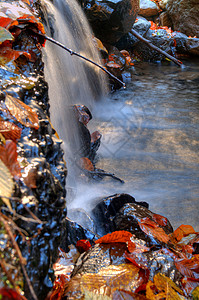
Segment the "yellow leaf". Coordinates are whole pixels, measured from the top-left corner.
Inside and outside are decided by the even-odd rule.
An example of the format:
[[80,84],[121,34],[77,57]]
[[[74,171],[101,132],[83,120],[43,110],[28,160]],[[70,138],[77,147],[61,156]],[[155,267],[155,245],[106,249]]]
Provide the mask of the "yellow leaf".
[[0,195],[2,200],[8,207],[12,212],[12,208],[9,199],[5,197],[11,197],[13,192],[14,184],[11,173],[2,161],[0,158]]

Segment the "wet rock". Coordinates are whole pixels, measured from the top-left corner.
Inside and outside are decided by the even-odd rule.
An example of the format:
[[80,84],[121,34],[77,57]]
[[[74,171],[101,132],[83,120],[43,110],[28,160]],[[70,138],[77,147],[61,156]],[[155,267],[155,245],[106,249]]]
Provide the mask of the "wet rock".
[[[136,202],[134,197],[131,196],[127,194],[115,194],[113,195],[105,198],[100,201],[92,211],[92,215],[96,223],[96,229],[98,234],[105,234],[114,231],[115,229],[112,221],[115,216],[123,206],[127,203],[138,203],[148,208],[148,204],[145,202]],[[99,229],[99,227],[97,224],[101,225]]]
[[195,55],[199,55],[199,38],[188,38],[186,42],[186,46],[188,51],[188,53]]
[[[138,222],[140,222],[142,218],[146,218],[147,217],[151,220],[153,220],[153,213],[145,207],[134,203],[126,203],[120,210],[116,215],[113,220],[114,228],[116,230],[125,230],[130,232],[135,235],[136,238],[140,239],[145,241],[147,246],[160,245],[161,245],[161,243],[152,237],[150,237],[143,232],[140,228]],[[159,226],[168,234],[174,231],[173,230],[173,229],[169,221],[169,220],[165,221],[167,222],[165,226]]]
[[151,17],[157,15],[159,11],[159,9],[155,2],[154,2],[150,0],[140,0],[140,8],[139,15],[140,15],[144,17]]
[[101,0],[103,1],[90,2],[84,7],[86,15],[96,37],[100,39],[105,45],[110,44],[108,45],[113,45],[125,34],[130,31],[131,28],[135,21],[137,14],[139,10],[139,4],[137,0],[107,1]]
[[[124,49],[131,50],[135,43],[137,43],[139,40],[130,32],[125,35],[118,41],[116,45],[120,50]],[[136,30],[141,36],[145,36],[151,25],[151,23],[143,17],[139,16],[137,18],[137,22],[133,25],[132,29]]]
[[199,24],[198,20],[199,10],[198,0],[168,0],[167,3],[166,8],[169,15],[171,19],[173,24],[174,30],[179,31],[189,36],[199,36]]
[[[166,30],[162,29],[159,29],[156,31],[149,29],[145,36],[145,38],[149,40],[156,46],[168,53],[171,54],[173,50],[173,40],[172,36],[169,35]],[[135,44],[132,50],[135,54],[143,60],[146,61],[156,61],[161,60],[165,58],[163,55],[156,51],[151,49],[147,45],[140,41],[139,42]]]
[[76,245],[77,242],[82,239],[89,240],[89,241],[92,245],[95,238],[95,234],[87,229],[82,227],[82,226],[77,223],[73,221],[68,218],[65,218],[63,226],[63,228],[61,236],[61,248],[66,252],[70,251],[69,250],[68,246],[71,244]]
[[126,262],[126,259],[124,254],[127,249],[127,248],[126,244],[119,243],[115,243],[113,244],[97,244],[95,245],[86,252],[81,255],[78,259],[74,268],[72,276],[74,276],[77,274],[92,273],[96,273],[100,271],[103,267],[106,267],[113,264],[114,265],[118,265]]

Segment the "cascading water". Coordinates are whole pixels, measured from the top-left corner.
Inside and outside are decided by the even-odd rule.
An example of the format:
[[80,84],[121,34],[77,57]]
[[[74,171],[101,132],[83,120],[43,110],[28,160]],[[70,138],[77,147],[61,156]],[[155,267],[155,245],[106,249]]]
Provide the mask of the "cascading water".
[[[81,147],[79,141],[77,123],[71,116],[71,106],[75,104],[85,104],[91,111],[94,99],[99,98],[106,92],[107,88],[105,75],[101,70],[89,63],[75,56],[71,56],[68,52],[57,46],[47,41],[44,54],[45,68],[45,76],[49,86],[50,110],[52,124],[58,133],[59,137],[64,141],[64,151],[65,149],[68,172],[67,182],[68,190],[70,190],[70,186],[74,186],[74,179],[75,175],[73,171],[74,166],[72,162],[75,155]],[[100,59],[99,54],[95,46],[92,34],[85,16],[79,4],[74,0],[56,0],[52,3],[47,0],[42,1],[43,10],[47,25],[47,34],[74,51],[100,64]],[[73,143],[73,149],[70,148]]]
[[[49,85],[50,109],[52,124],[56,129],[61,139],[65,142],[65,146],[70,143],[70,138],[77,139],[76,143],[78,146],[78,138],[75,129],[75,122],[71,121],[70,107],[75,104],[83,104],[92,109],[93,99],[102,95],[106,89],[106,83],[105,76],[101,70],[87,62],[75,56],[72,56],[64,50],[57,46],[47,42],[45,49],[45,76]],[[47,23],[47,34],[52,36],[55,39],[65,45],[69,48],[94,61],[100,65],[99,55],[94,45],[92,34],[86,19],[78,3],[74,0],[56,0],[52,2],[45,0],[42,2]],[[65,148],[66,152],[69,150]]]

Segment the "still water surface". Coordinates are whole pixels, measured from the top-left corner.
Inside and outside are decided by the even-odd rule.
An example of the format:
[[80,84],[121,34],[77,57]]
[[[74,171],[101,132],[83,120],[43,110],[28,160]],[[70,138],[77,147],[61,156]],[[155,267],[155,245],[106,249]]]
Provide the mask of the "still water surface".
[[97,103],[93,112],[94,117],[90,125],[90,131],[99,130],[103,136],[99,152],[97,167],[113,173],[125,180],[125,184],[107,179],[100,183],[100,189],[107,196],[112,193],[125,192],[135,197],[137,201],[148,201],[151,210],[169,218],[174,228],[182,224],[190,224],[199,232],[199,61],[195,59],[191,62],[185,62],[186,68],[182,69],[174,65],[142,64],[137,64],[131,82],[127,84],[127,89],[118,91],[112,94],[109,99],[104,99],[103,103]]

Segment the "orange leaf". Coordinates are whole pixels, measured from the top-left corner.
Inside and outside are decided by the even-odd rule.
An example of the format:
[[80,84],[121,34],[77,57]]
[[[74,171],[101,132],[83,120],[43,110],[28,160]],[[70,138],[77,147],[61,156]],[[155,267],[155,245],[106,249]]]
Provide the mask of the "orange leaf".
[[130,55],[128,51],[126,50],[121,50],[120,53],[125,57],[129,57]]
[[181,225],[173,232],[172,237],[174,237],[178,242],[184,237],[190,234],[196,233],[195,232],[194,228],[190,225],[185,225],[183,224]]
[[6,97],[5,102],[6,106],[9,111],[17,120],[19,122],[25,126],[37,129],[39,128],[38,117],[37,113],[33,111],[30,107],[22,102],[22,101],[7,94]]
[[144,233],[150,236],[152,236],[162,242],[167,243],[170,239],[169,237],[162,228],[161,228],[154,222],[147,217],[142,219],[138,222],[141,229]]
[[17,179],[19,178],[17,177],[21,177],[21,169],[19,164],[17,160],[17,148],[16,144],[12,141],[11,140],[7,140],[5,145],[0,145],[0,158],[3,162],[8,168],[13,176]]
[[12,26],[18,25],[18,21],[12,19],[8,17],[0,17],[0,26],[8,29]]
[[21,135],[21,131],[23,130],[16,125],[10,122],[6,121],[0,121],[0,132],[5,138],[6,139],[10,139],[14,141],[15,143],[16,141],[16,140],[20,139]]
[[146,252],[150,250],[150,248],[145,246],[138,243],[135,243],[130,240],[129,242],[128,240],[128,251],[132,253],[132,252],[135,253],[141,253]]
[[118,64],[112,61],[110,62],[108,62],[106,66],[112,68],[120,68],[122,67]]
[[168,221],[167,222],[167,218],[161,215],[157,214],[153,214],[152,218],[158,225],[162,226],[166,226]]
[[96,245],[98,243],[119,243],[117,242],[125,243],[129,241],[132,235],[133,234],[127,231],[121,230],[123,231],[116,231],[108,234],[95,241]]
[[33,166],[31,164],[30,168],[28,165],[28,170],[25,169],[26,174],[25,175],[24,177],[23,175],[24,181],[24,182],[28,187],[32,189],[37,188],[36,182],[37,180],[37,169]]
[[31,55],[28,53],[24,51],[20,51],[14,50],[10,47],[4,46],[3,45],[0,49],[0,60],[1,64],[5,64],[9,62],[9,61],[16,60],[19,56],[23,55],[29,60],[31,59]]
[[89,171],[94,171],[94,167],[92,163],[88,158],[84,157],[82,158],[80,158],[79,162],[80,162],[79,164],[81,168],[86,170]]

